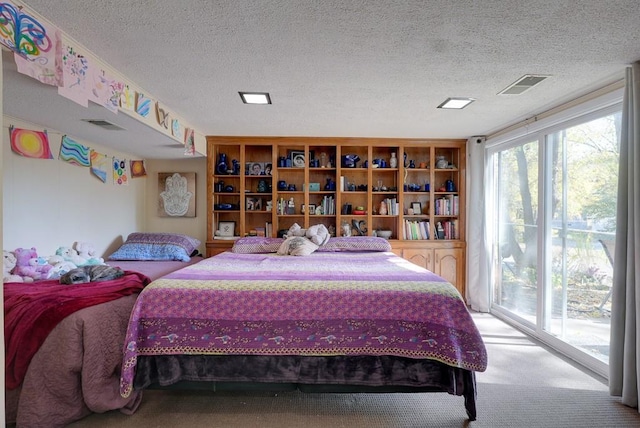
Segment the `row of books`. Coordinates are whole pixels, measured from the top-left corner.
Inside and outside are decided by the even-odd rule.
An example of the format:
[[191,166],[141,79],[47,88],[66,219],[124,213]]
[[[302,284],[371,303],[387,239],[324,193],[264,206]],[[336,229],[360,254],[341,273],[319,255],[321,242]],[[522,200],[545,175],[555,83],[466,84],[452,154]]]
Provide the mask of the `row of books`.
[[440,198],[435,199],[435,215],[459,215],[459,199],[458,195],[448,195]]
[[429,221],[421,221],[405,220],[405,223],[403,233],[403,239],[408,240],[424,240],[429,239],[429,234],[430,226]]
[[437,222],[436,227],[436,234],[434,235],[435,239],[439,239],[452,240],[459,239],[459,221],[456,219],[452,220],[442,221]]
[[[403,239],[408,240],[425,240],[429,239],[430,233],[430,222],[426,220],[419,221],[417,220],[405,220],[403,231]],[[458,219],[455,220],[439,221],[434,225],[434,239],[441,240],[452,240],[459,239]]]
[[334,196],[324,196],[320,204],[318,205],[322,207],[322,209],[321,213],[325,215],[335,215],[335,201]]
[[387,215],[398,215],[399,211],[399,205],[397,201],[397,198],[393,197],[395,198],[385,198],[383,201],[385,202],[387,210]]

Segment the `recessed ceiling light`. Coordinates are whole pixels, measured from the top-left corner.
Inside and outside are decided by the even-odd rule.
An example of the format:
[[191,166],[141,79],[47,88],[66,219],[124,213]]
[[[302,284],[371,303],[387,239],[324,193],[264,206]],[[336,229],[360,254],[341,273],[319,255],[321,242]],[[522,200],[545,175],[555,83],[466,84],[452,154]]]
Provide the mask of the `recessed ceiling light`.
[[447,98],[444,102],[440,104],[437,108],[450,109],[462,109],[475,100],[474,98]]
[[244,104],[271,104],[269,93],[263,92],[238,92]]

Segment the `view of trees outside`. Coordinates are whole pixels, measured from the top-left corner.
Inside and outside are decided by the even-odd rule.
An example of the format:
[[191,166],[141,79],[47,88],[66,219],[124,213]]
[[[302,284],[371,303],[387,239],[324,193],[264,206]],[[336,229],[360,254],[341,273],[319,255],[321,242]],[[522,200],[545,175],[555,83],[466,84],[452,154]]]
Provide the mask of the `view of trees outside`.
[[[577,125],[546,136],[547,153],[542,174],[538,173],[539,159],[538,142],[534,141],[499,152],[494,157],[494,169],[497,173],[498,224],[496,228],[500,266],[500,278],[494,289],[494,303],[503,307],[534,323],[538,312],[543,314],[542,329],[608,363],[610,300],[612,280],[612,263],[615,230],[620,124],[621,114],[617,113]],[[538,273],[538,240],[543,231],[544,253],[549,265],[546,272]],[[550,212],[540,213],[538,209],[538,191],[544,188],[545,176],[549,190],[545,200]],[[539,303],[537,287],[545,287],[544,298]],[[537,224],[547,226],[538,231]],[[536,312],[539,305],[543,311]]]

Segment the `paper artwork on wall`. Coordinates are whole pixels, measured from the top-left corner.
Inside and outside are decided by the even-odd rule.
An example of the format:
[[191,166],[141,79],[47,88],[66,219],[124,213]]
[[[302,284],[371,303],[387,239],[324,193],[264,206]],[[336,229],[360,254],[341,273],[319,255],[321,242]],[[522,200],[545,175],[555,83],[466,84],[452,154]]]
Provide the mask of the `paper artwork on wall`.
[[123,159],[119,159],[115,157],[112,158],[113,174],[113,178],[114,184],[119,185],[129,185],[129,175],[127,161]]
[[165,129],[169,129],[169,112],[167,111],[162,107],[161,107],[159,102],[157,102],[156,105],[156,114],[157,120],[159,125]]
[[172,122],[172,133],[173,137],[180,138],[182,134],[181,131],[181,127],[180,123],[178,119],[173,119]]
[[111,76],[103,69],[95,67],[90,67],[91,85],[89,100],[103,106],[112,112],[117,113],[120,102],[120,95],[123,89],[124,84]]
[[141,93],[137,92],[136,95],[136,111],[140,116],[146,117],[149,115],[151,106],[151,100]]
[[39,80],[43,83],[58,86],[62,85],[62,72],[60,68],[61,48],[61,34],[59,29],[48,24],[42,23],[19,7],[10,2],[0,2],[0,42],[16,53],[16,63],[19,72]]
[[63,46],[62,63],[63,77],[63,86],[58,88],[58,94],[63,96],[85,107],[88,107],[88,101],[90,93],[88,82],[89,66],[89,59],[82,53],[77,51],[75,47],[65,43]]
[[158,216],[163,217],[196,217],[196,173],[191,172],[187,173],[158,173],[158,189],[159,193],[158,200]]
[[22,156],[30,158],[49,159],[53,159],[49,144],[47,132],[46,131],[36,131],[19,128],[14,128],[12,125],[9,129],[10,133],[10,144],[13,152]]
[[135,178],[144,177],[147,175],[144,163],[144,160],[131,160],[130,162],[131,174],[132,178]]
[[62,56],[62,39],[60,30],[56,29],[50,33],[53,46],[49,51],[43,52],[35,58],[31,58],[32,55],[23,56],[17,53],[14,56],[18,72],[33,78],[45,84],[59,87],[63,85]]
[[135,107],[135,91],[131,89],[131,87],[127,84],[125,84],[122,91],[120,99],[120,107],[125,110],[130,111],[134,111]]
[[110,161],[106,154],[100,153],[92,149],[90,157],[91,157],[91,173],[105,183],[107,182],[107,176],[110,165]]
[[62,137],[60,149],[59,159],[78,166],[87,167],[91,166],[90,155],[91,150],[88,146],[82,145],[65,135]]
[[187,128],[185,134],[185,146],[184,155],[195,155],[194,134],[194,129],[188,128]]
[[120,95],[125,84],[121,82],[109,75],[105,70],[97,68],[92,68],[91,73],[91,89],[89,93],[89,101],[92,101],[97,104],[102,106],[113,113],[118,113],[118,107],[120,107]]

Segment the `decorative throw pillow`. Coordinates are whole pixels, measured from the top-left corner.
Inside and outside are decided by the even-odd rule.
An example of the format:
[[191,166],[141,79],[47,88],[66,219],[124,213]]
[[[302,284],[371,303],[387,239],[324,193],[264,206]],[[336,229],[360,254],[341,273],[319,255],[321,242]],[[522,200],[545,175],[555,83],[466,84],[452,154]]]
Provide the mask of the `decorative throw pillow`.
[[242,253],[247,254],[256,253],[254,254],[263,253],[276,253],[281,244],[284,242],[284,238],[257,237],[244,237],[246,238],[241,238],[235,241],[231,251],[235,253]]
[[385,239],[379,237],[367,236],[357,236],[353,237],[331,237],[325,245],[319,247],[318,252],[365,252],[369,251],[378,252],[384,252],[391,251],[391,244]]
[[285,240],[280,246],[277,252],[278,255],[285,255],[302,256],[309,255],[317,250],[319,247],[308,239],[303,237],[290,237]]
[[201,243],[198,239],[183,234],[169,233],[131,233],[121,247],[108,257],[109,260],[130,260],[143,261],[168,260],[189,261],[190,257]]

